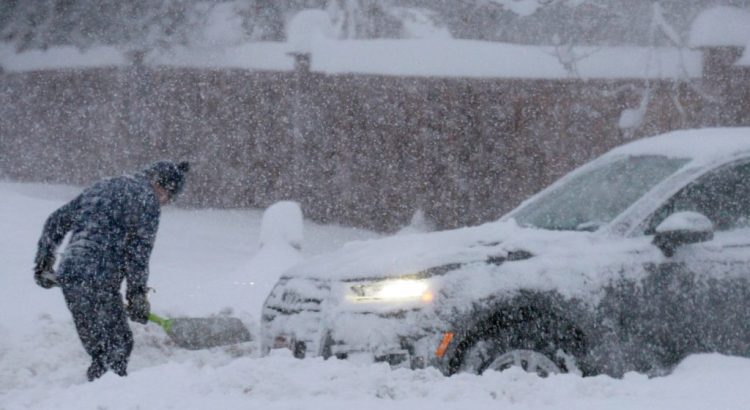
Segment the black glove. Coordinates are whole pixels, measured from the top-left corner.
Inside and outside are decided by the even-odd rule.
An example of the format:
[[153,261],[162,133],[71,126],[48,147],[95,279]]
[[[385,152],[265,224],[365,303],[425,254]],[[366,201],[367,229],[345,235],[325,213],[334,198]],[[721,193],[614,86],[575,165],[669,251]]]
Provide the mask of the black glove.
[[128,303],[126,311],[131,320],[135,322],[144,324],[147,323],[150,310],[150,303],[148,302],[146,293],[138,293],[127,296]]
[[54,266],[55,258],[53,254],[39,259],[34,268],[34,279],[38,286],[47,289],[51,288],[57,285],[56,277],[54,271]]

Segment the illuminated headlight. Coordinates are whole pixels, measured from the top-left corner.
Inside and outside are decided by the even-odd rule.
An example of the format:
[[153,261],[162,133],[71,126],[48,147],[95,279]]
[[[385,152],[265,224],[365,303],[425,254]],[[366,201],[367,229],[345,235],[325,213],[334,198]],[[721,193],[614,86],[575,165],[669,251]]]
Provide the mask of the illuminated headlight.
[[389,302],[412,301],[421,301],[427,303],[431,302],[434,298],[434,294],[427,280],[405,279],[399,279],[397,280],[388,280],[367,284],[351,286],[347,299],[352,302]]

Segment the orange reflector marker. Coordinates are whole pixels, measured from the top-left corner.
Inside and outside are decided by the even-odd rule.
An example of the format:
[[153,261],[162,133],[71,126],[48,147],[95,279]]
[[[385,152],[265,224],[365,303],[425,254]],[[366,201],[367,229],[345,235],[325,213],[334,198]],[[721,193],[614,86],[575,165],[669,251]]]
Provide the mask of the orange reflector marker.
[[436,356],[439,358],[443,358],[449,346],[452,341],[454,336],[454,332],[446,332],[444,335],[443,339],[436,352]]

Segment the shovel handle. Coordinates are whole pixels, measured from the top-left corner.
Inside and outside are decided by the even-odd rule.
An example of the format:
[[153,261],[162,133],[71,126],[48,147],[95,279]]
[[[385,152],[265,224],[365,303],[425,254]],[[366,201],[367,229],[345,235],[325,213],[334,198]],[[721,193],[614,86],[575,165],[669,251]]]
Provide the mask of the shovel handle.
[[163,318],[159,316],[154,313],[149,313],[148,319],[152,322],[157,324],[163,328],[166,332],[170,332],[171,331],[174,320],[173,319],[169,319]]

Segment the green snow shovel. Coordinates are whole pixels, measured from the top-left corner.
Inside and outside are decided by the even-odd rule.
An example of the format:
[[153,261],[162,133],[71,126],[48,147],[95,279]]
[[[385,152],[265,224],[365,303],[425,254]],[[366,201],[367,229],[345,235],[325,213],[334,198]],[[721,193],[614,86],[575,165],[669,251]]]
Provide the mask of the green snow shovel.
[[160,325],[178,347],[195,350],[247,342],[252,340],[250,332],[238,318],[230,317],[186,318],[163,318],[153,313],[149,313],[149,321]]
[[[188,318],[163,318],[153,313],[149,313],[149,320],[161,326],[178,347],[195,350],[247,342],[252,340],[250,332],[238,318],[228,317]],[[41,275],[51,282],[53,286],[60,286],[55,273],[46,272]]]

